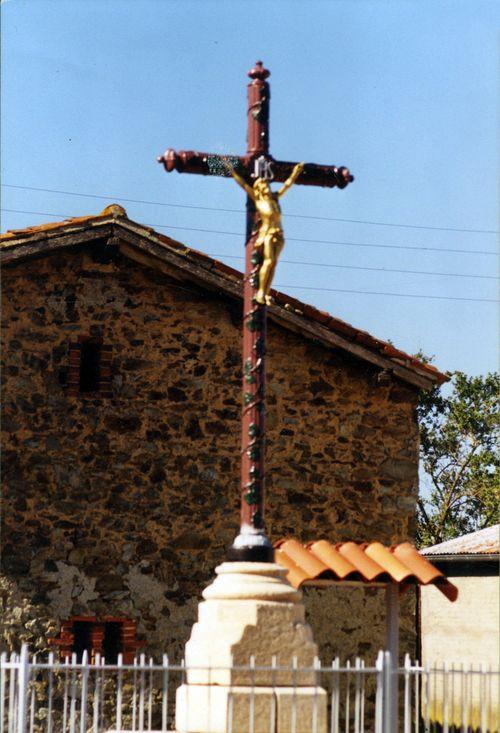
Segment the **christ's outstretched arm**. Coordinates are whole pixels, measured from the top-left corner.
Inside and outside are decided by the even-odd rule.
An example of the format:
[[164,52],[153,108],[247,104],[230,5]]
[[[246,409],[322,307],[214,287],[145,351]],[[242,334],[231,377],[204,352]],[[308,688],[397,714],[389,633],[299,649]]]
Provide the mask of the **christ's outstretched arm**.
[[246,192],[251,199],[255,202],[255,193],[252,187],[248,185],[244,179],[236,173],[233,167],[228,163],[224,161],[224,164],[226,168],[230,173],[234,179]]
[[286,192],[295,182],[300,174],[303,170],[305,165],[303,162],[297,164],[294,168],[291,175],[289,177],[285,182],[281,189],[277,193],[278,197],[283,196]]

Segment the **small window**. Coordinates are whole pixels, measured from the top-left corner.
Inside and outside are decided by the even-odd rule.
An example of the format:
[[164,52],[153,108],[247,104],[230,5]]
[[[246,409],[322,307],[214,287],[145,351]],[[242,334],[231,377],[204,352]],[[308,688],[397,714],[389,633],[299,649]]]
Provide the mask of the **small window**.
[[79,381],[79,393],[97,392],[100,387],[100,377],[101,343],[94,340],[87,340],[81,343]]
[[105,622],[104,627],[103,652],[105,659],[112,664],[117,662],[118,654],[123,652],[123,625],[119,622],[111,621],[113,622]]
[[90,656],[92,649],[92,641],[91,637],[92,623],[87,621],[75,621],[72,629],[73,637],[73,642],[71,652],[76,654],[77,662],[81,664],[83,653],[86,649]]
[[86,337],[81,336],[76,343],[69,344],[69,367],[67,372],[66,387],[68,395],[72,396],[85,395],[90,397],[95,396],[102,397],[111,396],[111,348],[103,343],[100,338]]
[[97,653],[104,657],[106,664],[116,664],[119,654],[122,654],[124,664],[131,663],[139,645],[136,639],[136,626],[135,621],[122,618],[113,618],[105,617],[100,619],[85,617],[74,617],[62,623],[60,636],[50,642],[57,645],[63,658],[75,654],[79,664],[82,660],[84,651],[87,651],[89,660],[94,660]]

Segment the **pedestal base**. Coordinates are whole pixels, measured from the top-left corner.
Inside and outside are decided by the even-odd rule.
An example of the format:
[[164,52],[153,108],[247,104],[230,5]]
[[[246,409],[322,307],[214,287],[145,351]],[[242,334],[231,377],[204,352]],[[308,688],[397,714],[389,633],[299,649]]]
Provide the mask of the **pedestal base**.
[[176,704],[176,733],[269,733],[324,733],[326,729],[326,709],[327,697],[324,689],[317,687],[234,687],[213,685],[183,685],[177,689]]
[[[304,607],[299,602],[302,594],[285,581],[286,569],[274,563],[228,563],[216,568],[217,578],[203,593],[205,601],[199,604],[198,618],[185,649],[185,660],[188,684],[213,684],[233,686],[267,686],[316,685],[316,673],[313,668],[317,650],[310,627],[306,624]],[[269,669],[248,670],[252,660],[255,667],[268,667]],[[289,669],[270,670],[273,665]],[[298,671],[291,669],[294,663]]]
[[231,562],[216,568],[217,578],[203,593],[204,600],[199,606],[198,621],[194,626],[185,650],[186,682],[177,690],[176,709],[176,725],[178,733],[302,733],[326,733],[326,692],[318,686],[318,674],[315,668],[317,650],[310,627],[306,624],[304,608],[300,602],[301,594],[285,580],[286,569],[274,563]]

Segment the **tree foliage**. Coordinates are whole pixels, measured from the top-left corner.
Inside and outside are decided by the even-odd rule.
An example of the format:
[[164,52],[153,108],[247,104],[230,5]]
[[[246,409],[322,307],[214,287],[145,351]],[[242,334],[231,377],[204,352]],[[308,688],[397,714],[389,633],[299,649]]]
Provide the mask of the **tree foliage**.
[[418,410],[420,429],[420,457],[426,475],[417,507],[417,540],[420,546],[429,546],[493,524],[498,521],[500,496],[499,483],[499,456],[497,448],[499,425],[498,399],[500,388],[500,374],[496,373],[473,377],[457,371],[452,374],[451,391],[447,397],[437,387],[422,394]]

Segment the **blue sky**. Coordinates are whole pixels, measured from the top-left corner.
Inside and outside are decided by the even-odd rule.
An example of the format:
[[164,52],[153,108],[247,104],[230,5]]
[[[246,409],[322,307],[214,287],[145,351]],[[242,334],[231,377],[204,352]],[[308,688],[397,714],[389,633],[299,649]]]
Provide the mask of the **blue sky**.
[[[498,242],[497,51],[500,4],[486,0],[390,0],[226,2],[222,0],[8,0],[2,3],[3,67],[2,102],[2,230],[27,226],[59,218],[95,213],[114,200],[124,205],[130,217],[240,268],[244,227],[243,194],[230,180],[166,174],[154,159],[168,147],[230,153],[245,152],[246,72],[259,57],[271,71],[271,153],[277,158],[349,165],[357,180],[344,191],[295,187],[283,201],[284,213],[318,218],[285,217],[286,246],[275,285],[413,353],[420,349],[435,356],[438,367],[478,374],[497,368],[498,265],[494,253]],[[40,188],[106,197],[102,199],[29,190]],[[448,274],[385,272],[389,269]],[[120,197],[158,203],[120,202]],[[190,229],[218,230],[236,234],[218,234]],[[412,225],[391,226],[357,222]]]

